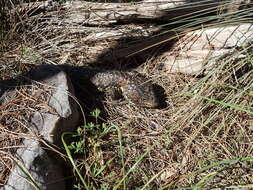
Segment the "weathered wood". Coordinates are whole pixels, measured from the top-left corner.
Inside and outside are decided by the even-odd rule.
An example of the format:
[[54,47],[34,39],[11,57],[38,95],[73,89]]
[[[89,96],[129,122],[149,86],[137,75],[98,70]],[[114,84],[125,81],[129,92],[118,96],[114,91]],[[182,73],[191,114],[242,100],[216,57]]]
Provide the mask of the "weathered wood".
[[[178,40],[170,50],[163,55],[165,58],[165,68],[171,72],[196,73],[202,70],[206,64],[208,59],[212,59],[223,55],[236,48],[238,42],[246,36],[249,38],[252,33],[247,27],[251,28],[251,25],[224,26],[213,29],[206,29],[195,31],[182,31],[184,30],[172,31],[151,37],[154,33],[159,31],[160,27],[152,27],[152,22],[145,23],[145,20],[156,22],[156,19],[165,20],[169,20],[177,16],[185,16],[185,13],[189,13],[206,10],[218,14],[225,11],[237,10],[251,5],[247,0],[232,0],[224,1],[212,0],[208,1],[204,0],[190,3],[186,0],[177,0],[173,1],[159,0],[154,1],[149,0],[133,3],[95,3],[83,1],[69,1],[61,4],[54,2],[39,2],[29,6],[25,20],[26,23],[31,23],[32,27],[31,34],[41,41],[35,47],[43,52],[44,56],[56,55],[61,57],[57,60],[61,63],[66,63],[71,55],[77,52],[82,52],[87,56],[89,61],[96,60],[99,55],[104,54],[105,50],[112,49],[108,56],[103,55],[103,59],[107,60],[123,58],[155,46],[172,39]],[[126,47],[122,46],[115,48],[116,40],[126,38],[142,38],[146,38]],[[133,21],[142,19],[145,24],[139,25]],[[82,56],[77,58],[82,61]],[[222,45],[217,42],[224,42]],[[241,39],[236,39],[237,35]],[[185,20],[187,23],[187,14]],[[26,7],[24,3],[22,7]],[[118,25],[110,25],[114,23]]]
[[209,13],[216,13],[220,11],[233,10],[237,10],[244,6],[248,6],[251,4],[245,0],[227,0],[223,1],[215,0],[206,1],[206,0],[191,2],[184,0],[146,0],[141,2],[129,3],[97,3],[82,1],[68,1],[65,3],[59,3],[51,1],[21,4],[16,10],[24,12],[28,15],[33,15],[38,14],[42,12],[47,12],[59,10],[65,10],[65,22],[69,23],[95,25],[107,25],[112,24],[118,22],[130,22],[136,20],[154,20],[159,19],[159,21],[170,21],[177,17],[201,11],[205,11]]
[[[163,60],[166,71],[174,73],[177,72],[191,74],[203,73],[209,71],[216,62],[222,57],[229,57],[236,49],[241,48],[246,48],[246,44],[252,42],[253,38],[253,24],[239,24],[237,25],[220,27],[205,29],[189,32],[183,37],[178,39],[169,52],[164,53],[163,57],[165,58]],[[233,57],[241,58],[247,56],[238,52],[238,55]]]

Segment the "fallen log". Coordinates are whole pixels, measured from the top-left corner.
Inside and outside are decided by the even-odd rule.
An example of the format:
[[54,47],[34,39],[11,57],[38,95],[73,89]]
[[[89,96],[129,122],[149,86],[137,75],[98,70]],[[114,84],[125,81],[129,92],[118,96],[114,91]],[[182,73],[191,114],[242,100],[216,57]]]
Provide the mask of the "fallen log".
[[[236,14],[235,10],[249,11],[251,4],[246,1],[235,1],[231,0],[225,1],[202,1],[190,3],[185,0],[168,1],[162,0],[156,1],[146,0],[141,2],[129,3],[95,3],[83,1],[68,1],[65,3],[59,3],[51,1],[22,4],[15,10],[25,10],[24,7],[27,7],[26,16],[23,21],[31,27],[29,35],[33,36],[36,43],[34,47],[42,57],[47,58],[57,57],[56,61],[62,64],[67,63],[74,53],[76,55],[79,62],[91,62],[96,61],[101,54],[104,54],[101,61],[115,60],[125,58],[161,44],[173,40],[177,42],[161,56],[167,56],[165,63],[165,68],[171,72],[181,72],[191,74],[199,72],[209,60],[226,54],[233,50],[238,46],[238,42],[247,35],[248,42],[252,33],[249,29],[252,25],[242,24],[234,14]],[[219,22],[213,24],[212,27],[200,29],[203,26],[193,27],[179,27],[168,30],[161,30],[161,27],[153,27],[157,20],[171,22],[175,24],[190,22],[190,18],[196,18],[192,13],[196,13],[200,16],[206,12],[218,15],[224,12],[233,18],[226,21],[224,25],[219,26]],[[135,39],[131,44],[125,42],[124,38]],[[143,22],[134,22],[141,19]],[[231,27],[231,23],[237,25]],[[144,23],[151,20],[154,22]],[[181,18],[178,21],[175,17]]]
[[93,25],[108,25],[113,23],[122,22],[130,22],[138,20],[149,20],[170,21],[177,17],[181,17],[188,14],[189,15],[195,13],[205,11],[209,14],[212,13],[233,11],[242,9],[246,7],[253,6],[248,1],[244,0],[227,0],[223,1],[215,0],[210,0],[208,1],[204,0],[196,2],[190,2],[186,0],[143,0],[145,1],[126,3],[102,3],[98,2],[76,1],[69,1],[62,3],[51,1],[38,2],[30,3],[25,3],[21,4],[15,8],[15,11],[22,12],[28,16],[32,16],[43,12],[43,13],[55,11],[64,10],[65,15],[64,18],[66,23],[84,24]]

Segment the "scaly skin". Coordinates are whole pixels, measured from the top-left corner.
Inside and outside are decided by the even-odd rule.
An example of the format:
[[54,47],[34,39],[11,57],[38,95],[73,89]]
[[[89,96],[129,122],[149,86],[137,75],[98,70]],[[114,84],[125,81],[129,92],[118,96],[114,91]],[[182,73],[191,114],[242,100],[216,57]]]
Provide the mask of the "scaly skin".
[[152,83],[148,82],[147,79],[136,72],[130,72],[112,71],[108,71],[106,72],[100,72],[95,75],[91,78],[91,82],[95,85],[100,89],[104,89],[114,87],[121,89],[121,90],[123,97],[137,105],[145,107],[153,108],[158,106],[158,99],[155,93],[154,87]]

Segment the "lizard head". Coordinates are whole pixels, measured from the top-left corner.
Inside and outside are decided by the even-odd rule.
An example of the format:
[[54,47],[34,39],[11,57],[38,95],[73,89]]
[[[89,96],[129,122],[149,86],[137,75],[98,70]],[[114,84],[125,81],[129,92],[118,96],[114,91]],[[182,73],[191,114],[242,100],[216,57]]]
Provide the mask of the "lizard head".
[[138,84],[140,85],[132,84],[134,85],[129,84],[126,86],[121,88],[122,92],[122,95],[128,100],[133,103],[138,105],[142,107],[154,108],[159,106],[159,101],[156,93],[155,92],[154,87],[152,84],[148,83],[143,83],[145,84]]

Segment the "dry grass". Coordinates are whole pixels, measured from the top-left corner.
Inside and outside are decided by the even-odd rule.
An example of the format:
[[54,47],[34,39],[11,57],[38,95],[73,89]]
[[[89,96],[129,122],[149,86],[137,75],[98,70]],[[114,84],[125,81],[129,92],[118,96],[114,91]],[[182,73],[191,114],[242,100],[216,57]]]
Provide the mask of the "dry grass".
[[17,149],[21,146],[22,139],[27,138],[36,138],[40,141],[40,138],[37,133],[33,128],[30,128],[30,120],[33,114],[37,112],[48,112],[49,110],[47,105],[48,101],[48,96],[51,92],[51,90],[44,86],[39,84],[34,83],[30,85],[21,86],[17,87],[10,92],[6,98],[1,100],[0,111],[0,158],[1,156],[0,165],[0,185],[5,183],[7,179],[9,172],[13,165],[13,158]]
[[[163,87],[167,98],[167,107],[162,109],[149,109],[141,108],[126,103],[116,104],[108,100],[103,103],[108,116],[106,123],[117,127],[110,130],[104,135],[100,136],[101,128],[87,132],[87,141],[86,154],[77,156],[75,161],[86,181],[97,189],[114,189],[119,184],[119,189],[195,189],[224,189],[225,187],[252,188],[253,180],[252,160],[253,156],[253,104],[253,72],[252,57],[248,56],[242,59],[233,59],[238,55],[234,55],[218,62],[213,70],[203,77],[195,77],[178,74],[172,74],[159,68],[163,61],[163,56],[153,57],[135,69],[149,77],[155,83]],[[51,34],[43,33],[47,30],[42,28],[43,22],[36,29],[32,30],[22,37],[22,44],[17,45],[12,41],[7,42],[12,44],[8,50],[4,52],[1,58],[0,76],[4,79],[14,76],[25,70],[46,60],[74,65],[84,65],[94,59],[95,54],[103,51],[98,48],[112,47],[116,42],[109,43],[106,39],[97,42],[80,40],[85,34],[72,35],[70,41],[77,44],[78,49],[72,49],[67,46],[58,46],[54,43],[60,39],[65,39],[67,35],[64,30],[53,30]],[[2,151],[12,154],[13,148],[4,148],[7,147],[16,146],[25,135],[30,114],[39,109],[37,105],[46,101],[44,97],[36,98],[30,93],[37,92],[34,86],[32,89],[19,89],[16,94],[11,100],[0,107],[1,116],[0,141],[0,157]],[[4,184],[11,162],[6,154],[6,159],[2,159],[0,163],[0,182]],[[252,49],[247,49],[248,55],[252,55]],[[34,35],[38,34],[36,38],[30,41]],[[74,182],[79,183],[79,179],[75,178]],[[55,16],[51,21],[58,20]],[[97,175],[93,173],[100,171]]]
[[[146,189],[157,189],[162,188],[175,189],[181,187],[191,187],[205,177],[203,176],[213,175],[212,178],[204,182],[204,189],[220,188],[226,186],[248,185],[252,183],[253,172],[252,167],[252,162],[240,162],[240,160],[210,168],[201,172],[193,173],[219,161],[230,159],[252,157],[253,152],[252,139],[253,112],[252,105],[253,98],[252,89],[253,75],[252,67],[246,62],[239,62],[236,64],[230,61],[222,64],[206,77],[197,79],[192,82],[191,78],[186,76],[169,74],[162,71],[154,70],[147,74],[152,77],[154,82],[159,84],[165,88],[168,99],[168,107],[161,110],[153,110],[141,109],[131,105],[113,106],[107,102],[107,111],[110,116],[108,122],[119,127],[121,131],[124,151],[124,158],[125,170],[130,169],[139,157],[147,151],[148,153],[128,179],[127,184],[127,188],[132,189],[143,186],[154,176],[157,176],[152,183]],[[99,155],[103,155],[104,161],[94,160],[99,163],[104,163],[114,156],[118,157],[119,144],[112,143],[117,139],[117,133],[104,141],[100,148]],[[122,177],[121,165],[115,170],[118,160],[116,159],[108,168],[114,168],[107,173],[115,173],[115,181],[120,176]],[[240,75],[234,75],[238,70],[244,68],[248,68]],[[245,108],[245,110],[236,108],[236,106]]]

